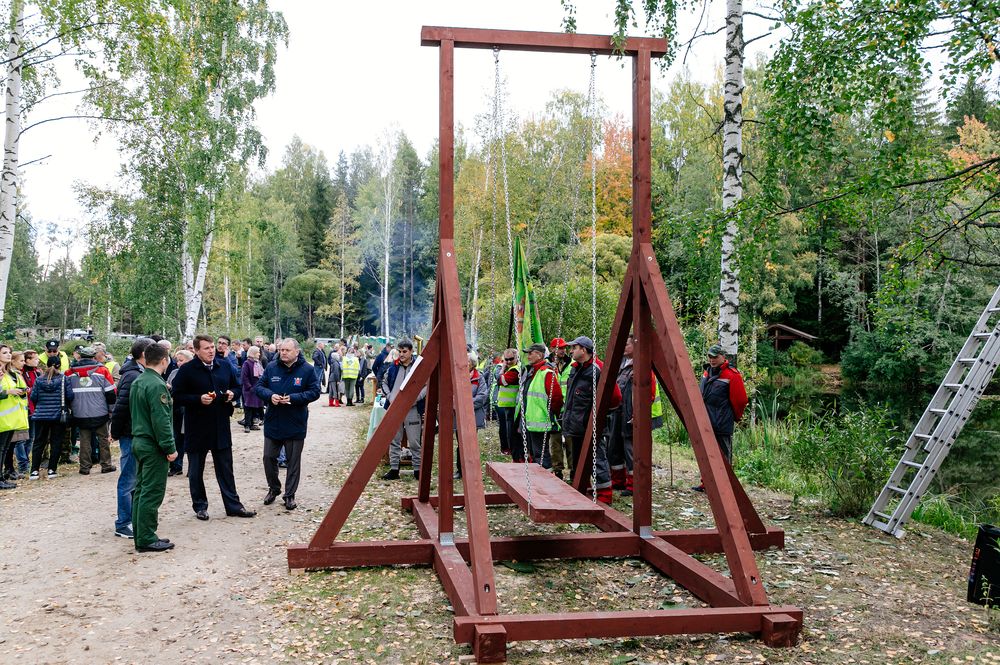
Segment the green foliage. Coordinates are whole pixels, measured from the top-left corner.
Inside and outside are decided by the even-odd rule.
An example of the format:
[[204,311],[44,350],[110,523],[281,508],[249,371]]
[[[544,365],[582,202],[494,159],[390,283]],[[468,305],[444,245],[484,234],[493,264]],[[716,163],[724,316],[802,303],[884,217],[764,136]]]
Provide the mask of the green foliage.
[[804,367],[821,363],[823,359],[823,354],[819,351],[800,341],[795,341],[790,346],[788,350],[788,355],[791,361],[798,367]]
[[790,458],[801,471],[817,474],[820,479],[822,496],[830,511],[837,516],[858,516],[864,513],[878,494],[895,465],[903,441],[884,407],[870,407],[836,416],[826,415],[807,422],[790,446]]

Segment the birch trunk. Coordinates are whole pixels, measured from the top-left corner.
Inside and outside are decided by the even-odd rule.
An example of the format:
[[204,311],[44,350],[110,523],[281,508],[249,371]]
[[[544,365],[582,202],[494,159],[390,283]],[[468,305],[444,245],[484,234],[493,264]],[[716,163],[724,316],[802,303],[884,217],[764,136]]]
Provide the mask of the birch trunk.
[[[209,194],[209,217],[196,273],[194,267],[194,258],[191,253],[188,239],[190,228],[190,220],[186,221],[183,228],[182,255],[182,263],[184,283],[185,319],[185,337],[190,338],[195,334],[198,313],[202,306],[205,280],[213,239],[216,214],[214,204],[215,192]],[[217,123],[221,117],[221,111],[223,87],[223,81],[221,77],[212,93],[212,103],[211,116],[213,123]],[[227,52],[227,40],[224,36],[221,51],[221,62],[225,63]]]
[[225,305],[225,318],[227,331],[231,326],[230,290],[230,285],[229,274],[224,274],[223,282]]
[[[726,23],[726,45],[724,82],[723,161],[723,181],[722,204],[723,211],[729,211],[743,199],[742,98],[744,87],[743,64],[744,50],[743,27],[743,0],[727,0]],[[721,274],[719,297],[719,341],[727,355],[734,358],[738,350],[739,332],[739,300],[740,294],[739,271],[735,255],[738,227],[735,215],[727,215],[726,226],[722,237]]]
[[340,303],[340,338],[344,339],[344,324],[346,297],[345,299],[346,277],[345,255],[346,235],[346,216],[341,214],[341,232],[340,255],[341,278],[340,287],[341,302]]
[[4,154],[2,170],[0,174],[0,321],[4,320],[7,289],[13,249],[17,202],[19,143],[21,128],[21,109],[20,105],[22,64],[21,45],[23,37],[24,11],[24,0],[13,0],[12,6],[10,39],[7,51],[7,59],[10,64],[6,85]]

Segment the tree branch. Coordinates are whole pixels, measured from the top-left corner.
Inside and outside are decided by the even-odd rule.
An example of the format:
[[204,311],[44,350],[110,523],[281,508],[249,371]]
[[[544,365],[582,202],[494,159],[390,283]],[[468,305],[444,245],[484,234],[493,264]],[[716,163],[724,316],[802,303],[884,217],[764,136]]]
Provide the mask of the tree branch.
[[52,156],[52,154],[49,154],[42,157],[31,160],[20,164],[18,168],[23,168],[35,163],[40,162]]
[[25,113],[38,104],[49,99],[60,96],[84,93],[111,87],[111,83],[103,85],[93,86],[88,88],[70,91],[51,93],[35,100],[30,105],[26,105],[23,109]]
[[0,61],[0,64],[4,65],[9,64],[15,60],[20,59],[23,61],[28,54],[41,49],[54,41],[60,40],[64,37],[70,34],[93,27],[101,27],[113,25],[118,25],[114,22],[97,22],[93,23],[87,23],[62,32],[35,46],[22,52],[18,56]]
[[139,122],[139,120],[134,118],[126,118],[107,116],[79,115],[68,115],[58,117],[50,118],[38,121],[29,125],[22,129],[18,136],[23,135],[26,131],[43,124],[60,120],[71,119],[85,119],[104,120],[118,122]]

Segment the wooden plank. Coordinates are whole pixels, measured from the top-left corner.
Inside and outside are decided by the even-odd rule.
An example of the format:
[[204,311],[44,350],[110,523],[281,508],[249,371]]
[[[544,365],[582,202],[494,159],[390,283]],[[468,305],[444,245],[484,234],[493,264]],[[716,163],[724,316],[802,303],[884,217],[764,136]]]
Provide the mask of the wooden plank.
[[750,605],[738,596],[733,581],[663,539],[643,539],[640,545],[640,555],[649,563],[660,571],[673,579],[700,599],[714,607]]
[[792,606],[758,606],[720,608],[693,608],[670,610],[606,612],[586,612],[551,614],[518,614],[483,617],[454,617],[454,634],[456,642],[469,643],[474,637],[476,626],[504,626],[507,641],[595,638],[710,633],[761,632],[765,616],[786,615],[794,622],[802,623],[802,611]]
[[[513,560],[519,561],[570,558],[585,559],[615,557],[639,557],[639,537],[631,532],[603,533],[578,533],[501,537],[494,537],[491,541],[491,550],[494,561]],[[456,546],[467,560],[468,542],[464,539],[457,539]]]
[[413,541],[384,541],[336,542],[324,549],[311,549],[306,545],[292,545],[286,550],[289,569],[314,569],[398,565],[432,564],[433,558],[433,543],[429,540],[417,540]]
[[[600,55],[615,55],[610,35],[604,35],[482,29],[432,26],[423,26],[421,32],[421,46],[436,46],[446,40],[453,41],[456,48],[489,49],[496,47],[506,50],[558,53],[575,53],[588,54],[594,51]],[[621,50],[624,54],[633,55],[641,49],[647,50],[655,57],[662,57],[667,51],[667,40],[660,38],[628,37]]]
[[388,449],[391,440],[402,424],[408,410],[414,404],[419,393],[438,361],[441,332],[440,327],[435,327],[424,350],[423,361],[415,368],[412,376],[393,402],[338,493],[322,522],[310,542],[309,547],[313,549],[323,549],[333,543]]
[[[487,506],[496,505],[509,505],[514,502],[505,492],[491,492],[485,494],[485,502]],[[411,511],[414,503],[419,500],[417,496],[401,497],[401,509],[405,511]],[[453,498],[455,507],[464,507],[465,499],[465,494],[456,494]],[[438,499],[437,495],[430,495],[427,502],[435,509],[438,505]]]
[[[657,531],[653,534],[688,554],[706,554],[723,553],[722,539],[717,529],[698,529],[694,530]],[[784,530],[776,528],[767,528],[764,533],[750,533],[750,543],[753,550],[758,551],[774,548],[780,549],[784,548]]]
[[[548,523],[593,523],[603,516],[603,508],[557,477],[549,471],[536,464],[489,462],[487,466],[487,473],[513,500],[533,522]],[[530,481],[530,504],[528,485]]]
[[[452,360],[453,350],[457,348],[453,339],[442,345],[441,366],[439,373],[439,383],[440,397],[437,417],[439,433],[438,440],[438,488],[439,504],[437,508],[439,534],[454,534],[453,482],[454,454],[452,444],[454,438],[453,427],[456,388],[452,374],[449,370]],[[429,479],[433,467],[429,466],[425,468]],[[465,351],[464,342],[461,347]],[[428,420],[434,417],[432,413]]]

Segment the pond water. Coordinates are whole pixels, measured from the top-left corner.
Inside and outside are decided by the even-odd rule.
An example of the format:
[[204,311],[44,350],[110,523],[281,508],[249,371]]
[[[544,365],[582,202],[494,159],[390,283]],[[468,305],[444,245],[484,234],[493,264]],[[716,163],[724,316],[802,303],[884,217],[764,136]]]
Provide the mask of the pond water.
[[[969,499],[979,500],[1000,494],[1000,388],[995,381],[973,412],[939,471],[931,488],[932,493],[952,492]],[[837,392],[822,392],[797,385],[778,388],[767,386],[759,390],[757,400],[759,414],[770,416],[773,412],[780,420],[791,413],[820,415],[854,410],[877,405],[885,406],[900,432],[900,437],[905,440],[924,411],[934,391],[908,388],[862,388],[846,387]]]

